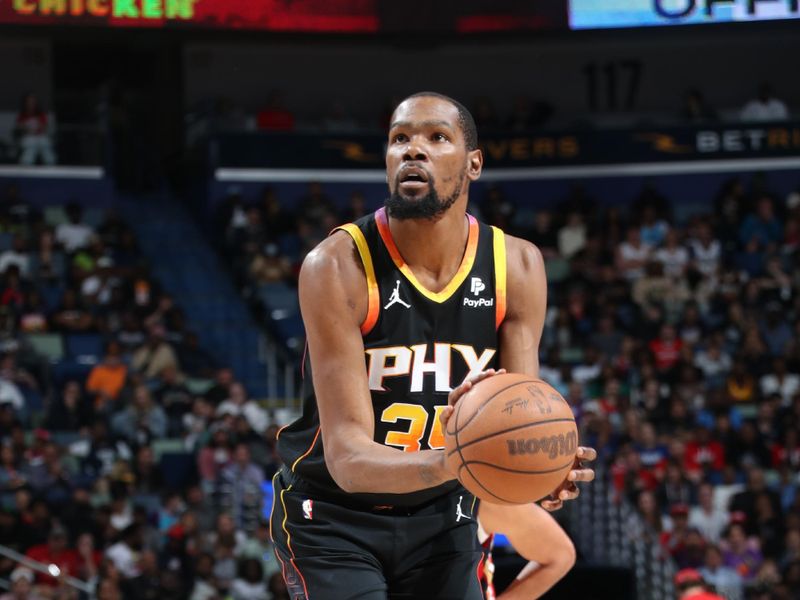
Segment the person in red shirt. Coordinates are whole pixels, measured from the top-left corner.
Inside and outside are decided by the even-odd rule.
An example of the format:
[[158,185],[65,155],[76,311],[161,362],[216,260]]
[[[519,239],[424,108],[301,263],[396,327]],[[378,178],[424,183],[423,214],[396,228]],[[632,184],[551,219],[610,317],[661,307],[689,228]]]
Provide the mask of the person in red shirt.
[[680,358],[683,343],[681,339],[677,337],[675,328],[672,325],[666,324],[661,327],[660,336],[649,343],[649,347],[655,358],[657,370],[666,371],[670,369],[677,363]]
[[697,478],[707,471],[721,472],[725,462],[724,448],[721,443],[711,438],[710,431],[707,427],[701,426],[696,429],[692,440],[687,443],[684,461],[684,466],[686,470],[692,477]]
[[48,115],[41,107],[37,98],[33,93],[29,93],[23,99],[21,108],[16,120],[15,129],[15,135],[19,138],[20,151],[19,163],[26,165],[34,165],[39,155],[45,164],[50,165],[55,164],[56,160],[52,145],[52,141],[48,133]]
[[[47,543],[31,547],[26,554],[29,558],[48,565],[53,564],[57,566],[62,574],[74,575],[78,573],[81,562],[77,553],[68,547],[67,531],[58,524],[51,529]],[[37,573],[37,583],[53,587],[58,585],[57,579],[49,575]]]
[[284,106],[283,96],[279,91],[275,90],[270,95],[264,107],[258,112],[256,120],[258,128],[265,131],[278,131],[282,132],[294,130],[295,120],[293,113]]
[[694,569],[683,569],[674,576],[674,582],[678,595],[678,600],[725,600],[723,597],[714,593],[709,590],[700,573]]

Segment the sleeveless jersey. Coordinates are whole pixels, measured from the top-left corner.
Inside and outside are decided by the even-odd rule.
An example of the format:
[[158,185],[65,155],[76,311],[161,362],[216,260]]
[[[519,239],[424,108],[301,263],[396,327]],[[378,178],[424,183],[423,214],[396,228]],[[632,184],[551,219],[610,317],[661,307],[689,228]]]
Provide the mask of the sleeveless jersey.
[[[498,343],[497,330],[505,315],[506,256],[504,235],[500,230],[481,223],[468,215],[469,235],[462,261],[452,280],[439,292],[431,292],[419,282],[401,256],[392,238],[384,208],[355,222],[338,228],[351,236],[362,262],[368,286],[368,313],[361,327],[365,351],[365,358],[374,416],[374,441],[402,452],[444,448],[444,439],[439,417],[441,410],[447,405],[448,393],[468,375],[496,366]],[[335,501],[372,506],[418,506],[457,489],[460,485],[456,481],[407,494],[347,494],[337,486],[326,467],[315,394],[310,373],[313,364],[308,359],[305,364],[303,414],[278,434],[278,453],[300,486],[305,485],[318,495]]]

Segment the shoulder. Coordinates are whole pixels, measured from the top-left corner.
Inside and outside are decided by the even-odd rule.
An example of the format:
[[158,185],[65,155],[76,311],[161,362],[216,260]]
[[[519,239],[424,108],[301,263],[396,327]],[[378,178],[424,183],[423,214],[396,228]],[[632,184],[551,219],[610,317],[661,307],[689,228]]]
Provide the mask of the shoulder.
[[332,311],[343,310],[362,320],[367,313],[367,283],[363,265],[354,241],[347,232],[337,231],[324,240],[307,255],[300,270],[298,290],[302,311],[310,310],[321,315],[322,311],[329,317]]
[[327,278],[333,276],[352,275],[360,272],[360,262],[357,257],[357,249],[350,235],[343,231],[336,231],[320,243],[307,255],[302,264],[300,274],[301,280],[317,277],[323,277]]
[[506,251],[509,270],[509,275],[521,272],[524,274],[530,274],[539,270],[544,271],[544,261],[541,252],[536,245],[526,240],[511,235],[505,234]]

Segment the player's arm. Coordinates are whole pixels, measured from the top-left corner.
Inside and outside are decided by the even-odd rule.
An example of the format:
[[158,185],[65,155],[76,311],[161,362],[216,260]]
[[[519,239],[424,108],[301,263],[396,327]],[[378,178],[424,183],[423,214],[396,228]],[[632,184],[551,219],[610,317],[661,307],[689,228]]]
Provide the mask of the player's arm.
[[[499,343],[500,347],[499,366],[509,372],[528,374],[539,378],[539,345],[543,329],[547,304],[547,282],[542,255],[536,246],[524,240],[506,234],[507,274],[507,308],[505,318],[499,329]],[[575,467],[568,475],[567,481],[555,492],[552,500],[543,501],[541,505],[551,511],[560,508],[563,501],[576,498],[579,492],[574,482],[594,480],[594,470],[582,468],[581,460],[594,460],[596,453],[592,448],[578,447]]]
[[502,506],[485,502],[480,503],[479,520],[487,533],[504,533],[520,556],[529,561],[509,587],[496,600],[531,600],[540,597],[564,576],[573,566],[576,558],[574,545],[560,526],[544,509],[534,504]]
[[[362,265],[350,237],[344,233],[336,233],[321,243],[304,261],[299,277],[299,299],[306,331],[327,467],[336,483],[346,492],[407,493],[436,486],[454,478],[444,467],[444,452],[427,450],[407,453],[374,442],[374,415],[366,371],[364,347],[360,327],[368,310],[368,292]],[[458,395],[466,389],[461,385],[450,396]]]

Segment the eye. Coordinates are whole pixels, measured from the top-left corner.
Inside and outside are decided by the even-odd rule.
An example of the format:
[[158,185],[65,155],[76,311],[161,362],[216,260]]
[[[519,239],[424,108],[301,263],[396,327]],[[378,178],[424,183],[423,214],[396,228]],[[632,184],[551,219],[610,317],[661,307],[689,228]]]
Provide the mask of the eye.
[[408,141],[408,137],[403,133],[397,133],[399,134],[395,134],[392,138],[392,143],[403,143],[407,141]]
[[441,142],[445,142],[449,141],[449,138],[444,134],[440,132],[436,132],[438,133],[433,134],[432,139],[435,141]]

